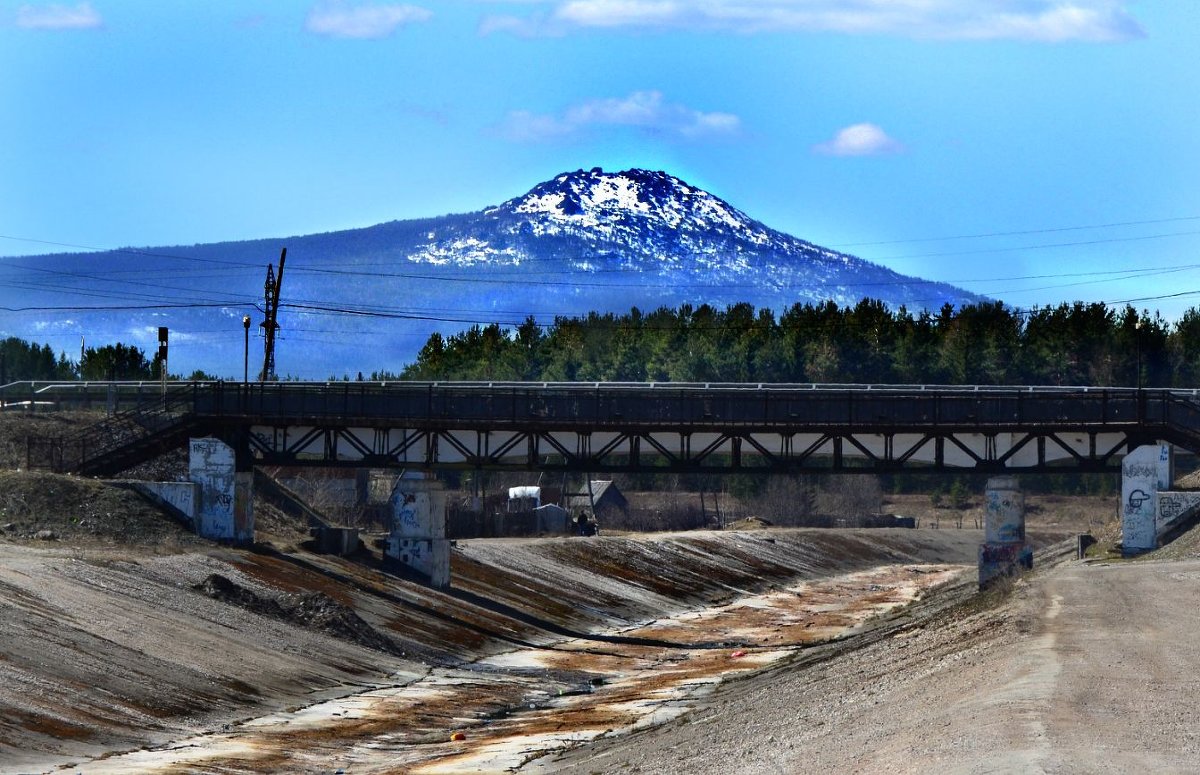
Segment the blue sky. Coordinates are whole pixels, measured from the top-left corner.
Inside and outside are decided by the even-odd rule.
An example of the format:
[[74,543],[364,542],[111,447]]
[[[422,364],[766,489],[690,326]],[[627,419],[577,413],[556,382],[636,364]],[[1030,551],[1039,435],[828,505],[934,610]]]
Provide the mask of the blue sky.
[[1200,57],[1195,56],[1200,4],[1192,0],[645,0],[412,0],[408,3],[108,0],[0,2],[0,257],[62,251],[55,243],[103,248],[169,245],[321,232],[398,219],[476,210],[512,197],[564,170],[595,167],[664,169],[720,196],[771,227],[917,275],[949,281],[1022,307],[1076,299],[1135,303],[1173,318],[1200,300]]

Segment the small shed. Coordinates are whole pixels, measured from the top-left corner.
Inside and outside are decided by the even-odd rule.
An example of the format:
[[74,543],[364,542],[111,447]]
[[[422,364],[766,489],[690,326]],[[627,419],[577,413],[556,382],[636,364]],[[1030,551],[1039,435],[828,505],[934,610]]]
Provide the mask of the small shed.
[[569,523],[567,510],[555,504],[547,504],[533,510],[536,520],[536,530],[540,533],[546,533],[561,534],[569,532]]
[[602,519],[605,513],[616,511],[628,516],[629,506],[628,501],[611,480],[592,480],[591,485],[591,495],[586,491],[572,494],[564,499],[569,512],[574,515],[582,511],[592,512],[594,499],[594,516],[598,519]]
[[541,488],[537,486],[518,486],[508,488],[508,501],[507,512],[512,513],[536,510],[542,506],[541,495]]

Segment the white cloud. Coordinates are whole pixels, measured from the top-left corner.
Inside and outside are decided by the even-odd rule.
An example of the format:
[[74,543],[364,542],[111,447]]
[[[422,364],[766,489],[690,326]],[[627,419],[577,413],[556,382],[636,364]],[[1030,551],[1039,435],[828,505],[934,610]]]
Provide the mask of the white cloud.
[[489,15],[481,23],[481,32],[509,32],[521,35],[559,35],[578,30],[594,29],[719,31],[746,34],[769,32],[826,32],[886,35],[938,39],[1002,39],[1047,42],[1071,41],[1114,42],[1144,37],[1145,31],[1127,8],[1129,0],[540,0],[539,9],[525,16]]
[[[145,342],[154,344],[157,352],[159,326],[132,326],[126,330],[127,337],[137,343]],[[173,329],[169,333],[170,344],[176,344],[199,341],[199,337],[195,334],[180,331]]]
[[501,128],[502,134],[512,140],[529,142],[570,138],[595,127],[628,127],[650,134],[689,139],[699,139],[736,134],[741,129],[741,121],[736,115],[718,112],[705,113],[680,104],[665,101],[660,91],[637,91],[624,98],[597,99],[571,106],[559,115],[536,114],[528,111],[515,111],[509,114]]
[[869,123],[859,123],[840,129],[832,140],[814,146],[814,151],[823,155],[842,156],[870,156],[897,153],[904,150],[903,145],[892,138],[879,126]]
[[23,5],[18,8],[16,16],[16,26],[25,29],[58,30],[77,29],[95,29],[103,26],[103,21],[99,13],[86,1],[72,7],[60,4],[52,4],[40,7],[29,5]]
[[433,16],[432,12],[422,7],[400,4],[352,5],[337,1],[320,3],[311,10],[306,21],[306,29],[315,34],[338,38],[363,39],[380,39],[390,36],[403,25],[428,21]]
[[34,321],[33,326],[34,330],[39,333],[50,332],[75,329],[78,325],[78,321],[71,319],[62,319],[64,320],[42,321]]

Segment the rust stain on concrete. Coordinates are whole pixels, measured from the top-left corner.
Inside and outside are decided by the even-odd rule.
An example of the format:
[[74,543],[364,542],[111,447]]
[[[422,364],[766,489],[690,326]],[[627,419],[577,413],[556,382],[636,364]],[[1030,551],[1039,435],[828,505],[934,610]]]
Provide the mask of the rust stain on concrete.
[[404,686],[387,687],[254,720],[217,735],[201,736],[160,752],[145,752],[89,764],[89,773],[120,772],[122,765],[143,771],[231,773],[312,772],[342,768],[353,772],[441,774],[508,770],[540,756],[605,735],[621,733],[678,716],[723,679],[773,664],[812,644],[834,638],[952,578],[963,566],[910,564],[890,566],[786,585],[764,593],[741,595],[719,605],[697,607],[669,617],[603,633],[604,637],[561,638],[543,647],[513,649],[459,668],[435,668],[423,679]]

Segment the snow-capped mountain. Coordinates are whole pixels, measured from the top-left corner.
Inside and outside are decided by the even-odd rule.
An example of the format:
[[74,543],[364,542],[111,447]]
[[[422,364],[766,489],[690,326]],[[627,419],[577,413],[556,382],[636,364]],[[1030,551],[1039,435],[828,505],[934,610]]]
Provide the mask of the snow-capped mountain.
[[644,284],[646,292],[660,302],[723,303],[743,301],[778,309],[800,302],[832,300],[850,305],[867,296],[918,309],[976,301],[979,297],[952,286],[907,277],[849,255],[823,248],[767,227],[721,199],[663,172],[636,169],[613,173],[597,169],[562,174],[533,188],[526,194],[476,214],[445,219],[443,229],[430,229],[424,241],[404,257],[410,263],[449,267],[491,266],[517,268],[531,263],[553,264],[580,277],[619,273]]
[[[715,196],[663,172],[634,169],[617,173],[595,169],[562,174],[518,197],[479,212],[386,223],[360,229],[287,238],[10,259],[10,268],[29,267],[29,281],[0,286],[0,304],[18,312],[0,313],[0,333],[49,342],[55,350],[72,351],[85,334],[89,344],[120,341],[153,352],[158,325],[172,329],[172,365],[185,374],[197,368],[222,376],[240,375],[245,313],[254,320],[253,333],[260,333],[264,270],[286,245],[289,257],[282,288],[277,362],[279,373],[308,378],[401,369],[434,331],[452,335],[478,322],[512,326],[532,316],[546,323],[560,316],[706,304],[721,307],[741,301],[780,312],[796,303],[832,301],[849,306],[866,297],[915,310],[976,302],[980,298],[953,286],[902,276],[888,269],[773,230]],[[57,279],[42,279],[48,269]]]

